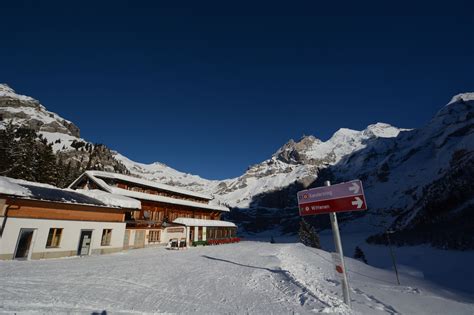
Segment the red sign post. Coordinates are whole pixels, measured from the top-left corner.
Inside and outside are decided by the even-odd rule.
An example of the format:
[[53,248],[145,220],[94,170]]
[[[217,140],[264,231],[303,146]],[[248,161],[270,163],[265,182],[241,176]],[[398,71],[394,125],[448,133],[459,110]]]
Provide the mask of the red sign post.
[[335,212],[354,211],[359,211],[368,209],[367,208],[361,180],[356,180],[350,182],[329,186],[315,188],[298,192],[298,199],[300,216],[320,214]]
[[329,181],[325,181],[325,186],[307,190],[300,191],[297,195],[298,199],[299,212],[301,216],[313,215],[329,213],[332,228],[336,251],[339,257],[335,264],[337,272],[341,275],[344,301],[349,307],[351,306],[350,299],[350,293],[343,253],[336,212],[357,211],[366,210],[367,206],[363,190],[362,183],[359,179],[352,181],[331,186]]

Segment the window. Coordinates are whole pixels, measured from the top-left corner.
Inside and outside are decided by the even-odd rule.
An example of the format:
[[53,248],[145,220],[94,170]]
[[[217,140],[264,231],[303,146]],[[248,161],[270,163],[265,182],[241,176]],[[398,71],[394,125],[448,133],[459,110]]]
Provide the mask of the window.
[[169,233],[182,233],[184,232],[184,228],[168,228],[167,231]]
[[112,229],[103,229],[102,237],[101,242],[101,246],[109,246],[111,242],[111,237]]
[[207,236],[210,240],[211,239],[217,238],[215,236],[215,231],[214,233],[215,229],[213,228],[207,228]]
[[163,214],[165,214],[161,211],[153,211],[150,216],[150,220],[159,222],[163,221]]
[[178,217],[178,213],[174,212],[170,212],[169,215],[169,221],[172,222]]
[[159,242],[160,240],[160,232],[159,230],[155,230],[153,231],[149,231],[148,242],[151,243]]
[[61,239],[62,231],[64,229],[60,228],[50,228],[47,241],[46,247],[48,248],[52,248],[59,247]]

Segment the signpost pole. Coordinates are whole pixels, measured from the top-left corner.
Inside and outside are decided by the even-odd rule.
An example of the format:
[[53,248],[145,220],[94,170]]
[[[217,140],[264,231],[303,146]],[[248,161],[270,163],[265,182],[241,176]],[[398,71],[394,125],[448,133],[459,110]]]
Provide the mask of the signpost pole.
[[393,231],[386,230],[388,231],[384,232],[386,233],[386,235],[390,251],[392,261],[394,268],[394,269],[396,276],[398,285],[400,285],[400,283],[397,266],[394,253],[392,249],[391,243],[389,235],[391,233],[393,233]]
[[[350,295],[349,286],[344,259],[343,251],[342,246],[339,230],[338,224],[337,217],[335,212],[331,212],[329,213],[332,229],[336,252],[339,254],[343,272],[342,286],[344,302],[351,308]],[[325,181],[325,186],[329,186],[331,185],[330,181]]]

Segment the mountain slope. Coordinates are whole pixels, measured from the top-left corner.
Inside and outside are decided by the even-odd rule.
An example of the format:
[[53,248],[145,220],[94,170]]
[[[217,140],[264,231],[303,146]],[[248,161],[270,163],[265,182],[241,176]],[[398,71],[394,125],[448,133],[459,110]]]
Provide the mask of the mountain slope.
[[[298,141],[291,140],[274,153],[270,158],[252,166],[240,177],[218,181],[204,179],[198,176],[180,172],[161,163],[146,164],[135,162],[102,146],[101,153],[94,156],[91,151],[96,147],[79,137],[79,129],[72,123],[51,112],[31,97],[19,95],[6,85],[0,85],[0,115],[2,119],[0,127],[4,127],[10,122],[17,125],[25,125],[38,131],[50,141],[58,155],[79,165],[81,169],[92,168],[120,172],[127,172],[140,177],[215,195],[214,203],[222,203],[232,207],[231,219],[238,221],[244,230],[257,231],[277,227],[286,232],[295,232],[298,227],[298,216],[295,195],[299,189],[321,185],[323,180],[330,180],[335,183],[358,178],[363,180],[369,206],[369,212],[341,215],[342,227],[349,231],[365,233],[371,242],[380,243],[385,241],[384,234],[379,234],[389,228],[396,231],[392,237],[400,244],[428,242],[441,247],[468,248],[474,244],[470,233],[456,232],[446,235],[435,237],[432,231],[445,221],[465,231],[471,229],[474,190],[472,178],[474,171],[474,137],[474,93],[466,93],[457,95],[433,117],[427,125],[413,130],[401,129],[382,123],[373,124],[361,131],[341,128],[326,142],[312,136],[306,136]],[[310,219],[325,228],[324,219],[320,217]],[[419,232],[424,236],[418,237]]]
[[388,138],[397,136],[399,132],[404,130],[382,123],[368,126],[364,131],[359,131],[343,128],[337,131],[328,141],[324,142],[312,136],[306,136],[297,142],[291,140],[274,153],[271,158],[250,167],[243,175],[236,178],[219,181],[215,180],[207,180],[195,175],[188,174],[177,171],[161,163],[144,164],[135,162],[118,153],[115,154],[116,159],[122,162],[132,174],[151,180],[155,180],[173,185],[184,186],[191,190],[211,192],[216,196],[217,202],[224,203],[232,207],[241,208],[248,208],[258,194],[280,189],[298,182],[305,186],[310,184],[317,178],[318,170],[336,164],[345,156],[365,147],[368,140],[378,138]]
[[213,181],[201,178],[199,176],[181,172],[174,169],[162,163],[158,162],[147,164],[136,162],[131,160],[117,152],[114,152],[115,159],[121,162],[128,170],[131,174],[140,177],[150,180],[165,183],[171,185],[183,187],[199,192],[209,191],[220,182],[218,181]]
[[215,192],[222,201],[233,207],[244,208],[255,202],[255,197],[259,194],[280,189],[298,182],[305,186],[309,185],[317,178],[319,170],[338,163],[341,159],[350,154],[365,147],[367,142],[373,139],[394,137],[404,130],[381,123],[368,126],[363,132],[344,128],[338,130],[329,140],[324,142],[312,136],[306,136],[297,142],[291,140],[278,150],[271,158],[249,168],[244,175],[234,179],[221,181]]
[[0,116],[3,122],[7,123],[11,122],[16,125],[21,125],[26,126],[35,130],[49,134],[60,134],[74,138],[80,139],[80,129],[73,123],[46,109],[39,101],[28,96],[18,94],[6,84],[0,84]]
[[[31,97],[19,94],[7,85],[0,83],[0,131],[2,147],[1,156],[5,163],[0,163],[0,171],[4,175],[29,177],[23,179],[34,180],[45,180],[41,173],[42,164],[36,155],[40,153],[49,152],[55,161],[49,161],[53,165],[47,171],[52,174],[47,176],[49,184],[65,186],[83,171],[87,169],[105,170],[123,173],[128,173],[125,167],[115,159],[111,151],[104,145],[90,143],[80,137],[80,129],[71,122],[48,110],[37,100]],[[16,172],[14,168],[27,160],[29,165],[22,166],[22,172]],[[25,139],[28,133],[30,143],[21,140]],[[20,161],[19,156],[23,156],[25,161]],[[27,130],[26,134],[23,130]]]
[[[345,233],[360,233],[370,236],[369,241],[375,243],[385,243],[387,239],[383,232],[390,228],[395,233],[390,237],[398,244],[411,244],[430,243],[438,247],[458,249],[474,248],[473,230],[474,192],[474,183],[472,179],[474,174],[474,93],[456,95],[451,102],[440,110],[426,126],[413,130],[403,130],[395,137],[375,137],[364,139],[363,145],[338,160],[319,169],[318,176],[310,186],[320,186],[324,180],[330,180],[334,183],[348,181],[357,178],[362,179],[370,211],[359,213],[351,213],[340,215]],[[242,210],[234,217],[241,218],[248,229],[257,231],[270,228],[274,225],[281,227],[286,231],[295,232],[298,227],[298,216],[294,194],[304,186],[291,185],[280,190],[265,192],[253,198],[250,205],[251,210]],[[318,223],[318,227],[325,227],[323,215],[309,220]],[[347,139],[342,143],[351,143],[351,139]]]

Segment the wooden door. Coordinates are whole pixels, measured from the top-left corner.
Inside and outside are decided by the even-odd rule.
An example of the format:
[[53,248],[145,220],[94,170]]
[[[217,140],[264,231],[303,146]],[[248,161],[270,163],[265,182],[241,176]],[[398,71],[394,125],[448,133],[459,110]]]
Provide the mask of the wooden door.
[[21,229],[19,234],[16,251],[14,257],[16,259],[28,259],[29,251],[30,253],[30,248],[32,243],[33,235],[34,230],[30,229]]
[[90,251],[92,236],[92,231],[90,230],[81,230],[81,232],[79,244],[77,254],[78,255],[80,256],[89,255]]
[[124,249],[128,249],[129,248],[130,236],[130,230],[125,230],[124,239],[123,247]]
[[143,248],[145,245],[145,230],[136,230],[135,232],[134,247],[137,248]]

